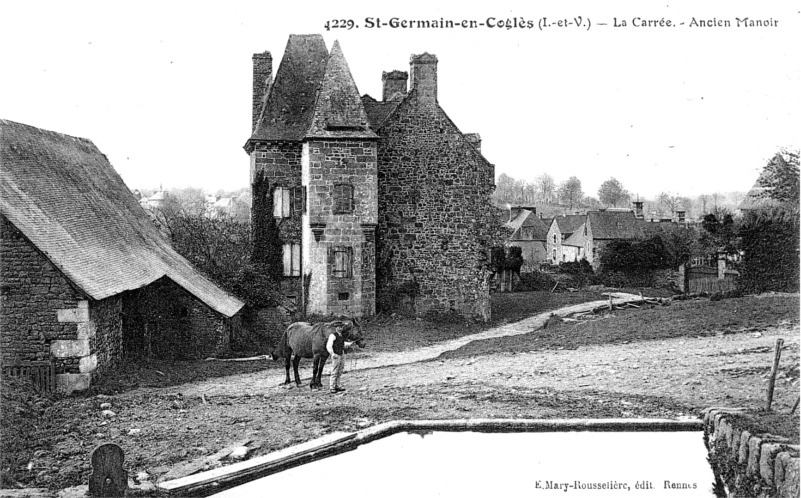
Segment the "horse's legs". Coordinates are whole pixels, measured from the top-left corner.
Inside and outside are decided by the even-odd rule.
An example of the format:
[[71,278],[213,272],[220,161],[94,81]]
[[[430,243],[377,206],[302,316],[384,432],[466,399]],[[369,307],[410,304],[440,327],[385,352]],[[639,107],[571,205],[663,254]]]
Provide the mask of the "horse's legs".
[[317,374],[319,362],[319,356],[315,354],[313,357],[313,368],[312,377],[310,385],[310,389],[314,389],[318,385],[316,384],[317,380]]
[[323,388],[322,379],[324,366],[327,360],[328,356],[327,354],[323,355],[321,353],[320,358],[318,373],[317,382],[318,387]]
[[286,352],[285,365],[286,374],[286,378],[284,384],[290,384],[290,364],[291,352]]
[[[293,361],[293,365],[295,381],[297,386],[301,386],[301,381],[300,381],[298,369],[300,360],[301,358],[297,353],[294,357]],[[287,382],[289,382],[288,372],[287,370]]]

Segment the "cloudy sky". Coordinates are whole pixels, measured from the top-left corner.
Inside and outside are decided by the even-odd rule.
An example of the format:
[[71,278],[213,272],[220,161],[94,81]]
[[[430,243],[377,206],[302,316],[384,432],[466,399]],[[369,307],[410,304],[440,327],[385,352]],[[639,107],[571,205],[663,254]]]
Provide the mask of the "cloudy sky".
[[[800,27],[798,2],[706,2],[701,6],[688,1],[638,2],[512,2],[499,0],[475,6],[439,7],[430,2],[282,2],[283,8],[272,2],[5,2],[0,19],[0,117],[94,140],[131,188],[198,186],[210,191],[240,188],[248,183],[248,159],[242,148],[250,133],[252,53],[270,50],[276,71],[289,34],[322,33],[329,47],[339,39],[360,92],[381,98],[381,71],[408,70],[409,55],[428,51],[439,58],[439,101],[463,132],[480,132],[484,155],[496,165],[496,172],[530,180],[545,171],[560,181],[574,174],[582,180],[585,192],[594,196],[601,182],[613,175],[631,191],[647,197],[663,191],[687,195],[749,189],[764,163],[782,146],[798,147],[801,136],[801,70],[797,34]],[[367,28],[367,19],[473,20],[486,25],[468,29]],[[573,21],[581,16],[581,26],[538,28],[540,19]],[[737,27],[737,18],[772,20],[773,27]],[[692,19],[730,21],[731,27],[692,27]],[[507,21],[534,22],[534,29],[490,27]],[[354,29],[325,29],[326,21],[353,20]],[[672,21],[673,27],[642,27],[643,19]]]

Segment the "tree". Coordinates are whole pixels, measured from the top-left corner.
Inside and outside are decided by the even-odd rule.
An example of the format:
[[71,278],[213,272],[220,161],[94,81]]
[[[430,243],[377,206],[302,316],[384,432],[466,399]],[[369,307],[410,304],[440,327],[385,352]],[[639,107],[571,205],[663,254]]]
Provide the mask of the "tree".
[[278,228],[273,215],[273,189],[263,171],[256,176],[252,185],[253,197],[252,219],[253,233],[253,242],[251,260],[252,264],[275,282],[279,282],[283,274],[283,249]]
[[583,197],[581,182],[577,177],[571,176],[569,179],[561,183],[558,190],[558,195],[560,203],[569,205],[569,209],[573,209],[573,206],[577,204]]
[[672,215],[677,211],[680,205],[681,201],[681,197],[676,194],[672,194],[667,192],[663,192],[659,194],[659,202],[662,207],[668,212]]
[[759,178],[758,182],[761,187],[765,188],[763,195],[780,202],[789,204],[797,207],[799,203],[799,152],[796,150],[782,150],[773,157],[768,163],[765,168],[765,173]]
[[598,198],[603,205],[610,206],[615,206],[626,203],[630,197],[629,193],[624,189],[622,183],[612,177],[608,180],[602,183],[598,191]]
[[556,189],[556,185],[553,177],[546,173],[540,175],[535,179],[534,186],[540,201],[547,203],[551,203],[553,201]]

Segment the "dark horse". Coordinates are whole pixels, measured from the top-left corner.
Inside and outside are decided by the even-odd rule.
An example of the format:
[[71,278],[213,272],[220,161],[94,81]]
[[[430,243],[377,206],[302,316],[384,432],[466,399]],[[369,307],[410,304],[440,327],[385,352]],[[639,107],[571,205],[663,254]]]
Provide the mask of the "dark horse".
[[354,318],[349,320],[338,320],[313,324],[305,322],[296,322],[289,325],[283,335],[278,345],[272,352],[272,359],[285,358],[286,378],[284,384],[290,384],[290,359],[294,356],[292,360],[296,385],[301,386],[298,370],[298,366],[301,358],[313,358],[313,373],[310,388],[322,387],[322,374],[324,365],[328,358],[329,354],[326,348],[327,339],[330,334],[338,331],[347,342],[354,342],[361,348],[366,347],[358,320]]

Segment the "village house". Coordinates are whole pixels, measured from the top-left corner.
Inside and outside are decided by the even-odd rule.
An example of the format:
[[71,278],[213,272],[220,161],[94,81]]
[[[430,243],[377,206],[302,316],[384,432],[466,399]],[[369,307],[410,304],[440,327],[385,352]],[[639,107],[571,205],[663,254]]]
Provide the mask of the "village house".
[[[478,134],[463,134],[440,107],[437,98],[437,58],[432,54],[412,55],[409,73],[397,70],[383,73],[382,100],[359,94],[338,41],[329,52],[321,35],[291,35],[273,81],[271,53],[253,55],[252,133],[244,148],[250,155],[254,233],[261,229],[260,224],[276,222],[284,253],[284,281],[281,286],[286,297],[297,300],[306,313],[368,315],[375,313],[377,302],[385,307],[405,304],[417,314],[455,312],[488,320],[490,315],[489,289],[490,195],[494,187],[494,167],[481,154]],[[267,196],[259,182],[268,182]]]
[[174,251],[101,152],[91,141],[4,120],[0,120],[0,242],[2,250],[0,261],[0,365],[3,375],[30,376],[45,387],[56,387],[67,392],[87,388],[94,376],[110,371],[125,356],[157,356],[171,358],[198,358],[226,350],[243,304],[198,273],[185,259]]
[[583,225],[586,219],[586,215],[575,214],[573,215],[562,215],[554,217],[548,229],[546,240],[547,261],[552,264],[558,264],[567,260],[563,250],[563,242],[568,239],[571,235]]
[[505,225],[510,229],[511,234],[508,240],[509,246],[520,247],[524,261],[522,272],[538,269],[539,265],[548,259],[546,245],[547,235],[552,219],[545,219],[538,217],[536,207],[513,206],[509,208],[510,212],[510,219]]

